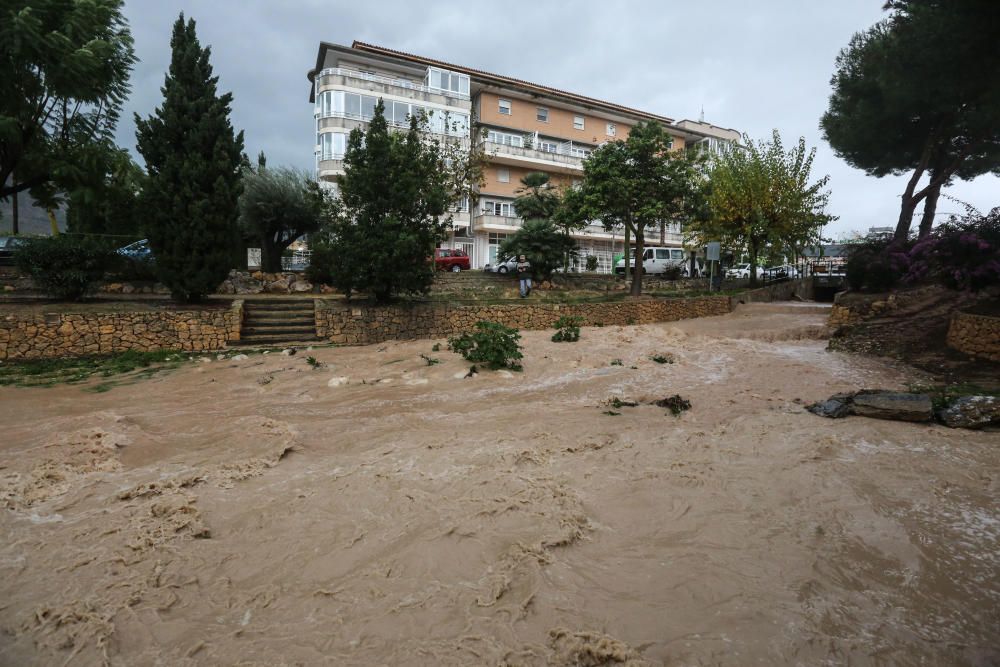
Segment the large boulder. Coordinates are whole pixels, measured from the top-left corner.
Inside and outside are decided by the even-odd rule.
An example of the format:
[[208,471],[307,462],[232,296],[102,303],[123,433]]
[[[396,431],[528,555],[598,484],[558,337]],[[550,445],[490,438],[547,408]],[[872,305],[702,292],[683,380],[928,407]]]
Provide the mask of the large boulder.
[[833,395],[829,399],[809,405],[806,409],[814,414],[830,418],[840,418],[849,415],[856,415],[882,419],[921,422],[930,421],[933,417],[933,410],[930,397],[924,394],[905,393],[881,390],[864,390],[854,393],[845,393]]
[[883,419],[904,421],[923,422],[930,421],[933,417],[933,408],[930,397],[925,394],[906,393],[878,390],[864,390],[854,395],[852,401],[852,412],[857,415]]
[[966,396],[955,400],[950,406],[939,413],[939,417],[944,424],[953,428],[962,428],[977,429],[992,424],[1000,424],[1000,397],[992,396]]

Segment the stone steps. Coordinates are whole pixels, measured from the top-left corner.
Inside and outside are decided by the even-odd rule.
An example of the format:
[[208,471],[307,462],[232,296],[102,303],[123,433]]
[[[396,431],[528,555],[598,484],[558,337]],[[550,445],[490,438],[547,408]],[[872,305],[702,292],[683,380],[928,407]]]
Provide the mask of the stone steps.
[[248,299],[244,301],[244,318],[241,330],[241,345],[276,345],[303,342],[315,342],[319,339],[316,334],[314,303],[312,299],[292,299],[271,298],[267,299]]

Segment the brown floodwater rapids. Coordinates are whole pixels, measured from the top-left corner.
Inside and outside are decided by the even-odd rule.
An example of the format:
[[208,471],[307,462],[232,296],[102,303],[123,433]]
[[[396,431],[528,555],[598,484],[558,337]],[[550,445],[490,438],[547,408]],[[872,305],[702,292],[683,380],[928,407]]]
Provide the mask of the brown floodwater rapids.
[[[215,354],[170,373],[96,394],[75,386],[0,390],[0,665],[1000,665],[1000,434],[861,418],[826,420],[804,412],[803,404],[860,387],[902,388],[919,377],[905,366],[825,351],[822,309],[811,304],[742,306],[732,315],[656,325],[585,328],[578,343],[551,343],[551,331],[523,332],[524,372],[487,371],[465,378],[471,364],[429,340],[220,360]],[[652,401],[680,393],[693,407],[676,418]],[[650,357],[670,353],[675,363],[656,364]],[[611,407],[614,398],[640,405]]]

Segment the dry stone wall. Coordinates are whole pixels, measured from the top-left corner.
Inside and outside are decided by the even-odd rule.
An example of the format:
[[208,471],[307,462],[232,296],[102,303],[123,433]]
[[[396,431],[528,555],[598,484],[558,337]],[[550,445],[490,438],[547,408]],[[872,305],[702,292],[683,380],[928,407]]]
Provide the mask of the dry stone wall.
[[731,312],[731,299],[727,296],[707,296],[695,298],[644,299],[611,303],[454,305],[410,304],[387,306],[375,306],[320,299],[316,301],[316,323],[318,336],[339,344],[362,345],[394,340],[433,338],[448,336],[472,330],[478,321],[492,321],[520,329],[549,329],[562,316],[582,316],[584,326],[643,324],[725,314]]
[[129,350],[148,351],[170,349],[195,351],[223,349],[228,342],[239,340],[243,308],[243,300],[236,300],[229,309],[215,310],[57,313],[29,314],[0,310],[0,360],[29,359],[109,354]]
[[969,313],[955,312],[951,319],[947,336],[947,343],[949,347],[975,357],[1000,362],[1000,317],[994,317]]

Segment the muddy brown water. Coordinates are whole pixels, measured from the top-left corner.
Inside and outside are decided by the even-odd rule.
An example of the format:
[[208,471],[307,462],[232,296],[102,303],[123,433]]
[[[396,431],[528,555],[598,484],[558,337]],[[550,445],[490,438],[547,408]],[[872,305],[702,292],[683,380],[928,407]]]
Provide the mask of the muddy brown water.
[[[94,395],[75,387],[0,390],[0,665],[988,665],[1000,663],[1000,509],[1000,434],[853,418],[831,422],[805,413],[802,404],[858,387],[901,387],[915,378],[907,368],[825,351],[822,307],[754,305],[728,316],[661,325],[585,328],[579,344],[549,342],[550,332],[524,332],[524,373],[488,372],[465,378],[469,363],[427,341],[314,350],[323,367],[311,370],[304,353],[196,363],[168,375]],[[692,409],[677,418],[648,403],[676,392],[691,400]],[[608,408],[613,397],[640,402],[639,407]],[[670,352],[676,363],[656,364],[650,356]],[[429,367],[421,353],[441,360]]]

